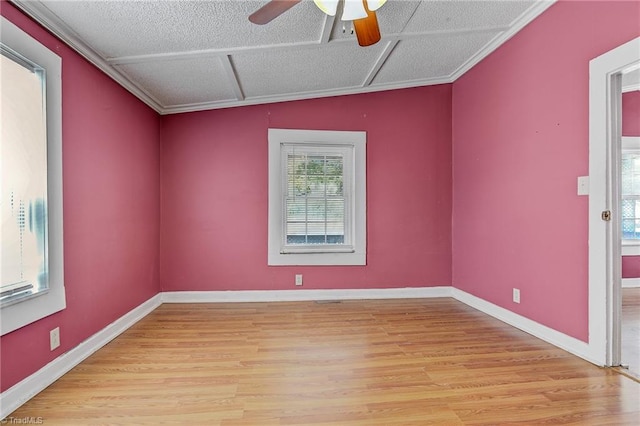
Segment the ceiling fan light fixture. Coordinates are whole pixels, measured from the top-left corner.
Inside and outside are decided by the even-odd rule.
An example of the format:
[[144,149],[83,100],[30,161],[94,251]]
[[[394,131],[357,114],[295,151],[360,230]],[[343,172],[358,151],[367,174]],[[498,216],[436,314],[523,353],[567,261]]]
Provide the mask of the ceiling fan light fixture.
[[[324,13],[330,16],[335,16],[338,10],[338,6],[342,1],[342,21],[352,21],[352,29],[351,33],[355,32],[360,46],[369,46],[374,44],[381,40],[380,32],[375,11],[385,4],[387,0],[313,0],[317,7]],[[250,15],[249,20],[253,23],[263,25],[273,20],[300,2],[302,0],[271,0],[265,5]],[[342,32],[346,32],[345,27]]]
[[339,0],[314,0],[314,2],[319,9],[326,14],[330,16],[335,16],[337,11],[337,8]]
[[344,0],[344,5],[342,14],[341,19],[343,21],[354,21],[354,20],[367,18],[367,12],[365,8],[365,4],[363,0]]
[[[359,19],[363,19],[368,16],[363,3],[366,3],[366,8],[370,11],[375,11],[385,4],[387,0],[344,0],[342,19],[344,21]],[[319,9],[326,14],[332,16],[336,15],[340,0],[314,0],[314,2]]]
[[377,10],[386,3],[387,0],[366,0],[367,2],[367,6],[370,11],[375,11]]
[[377,20],[376,13],[373,11],[367,10],[367,17],[363,19],[358,19],[353,21],[353,25],[359,45],[363,47],[371,46],[381,40],[381,36]]

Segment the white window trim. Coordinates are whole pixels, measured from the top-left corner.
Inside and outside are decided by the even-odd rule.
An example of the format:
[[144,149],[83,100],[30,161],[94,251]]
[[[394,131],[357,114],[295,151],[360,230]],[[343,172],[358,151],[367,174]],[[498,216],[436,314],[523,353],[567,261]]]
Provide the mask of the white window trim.
[[[358,131],[332,131],[310,130],[269,129],[268,133],[269,155],[269,172],[268,265],[366,265],[366,132]],[[284,228],[283,211],[283,189],[282,181],[283,177],[282,150],[283,144],[307,144],[313,146],[323,145],[350,146],[354,147],[353,164],[353,201],[350,221],[353,226],[352,233],[352,246],[347,250],[339,249],[317,253],[307,249],[300,253],[293,250],[283,253],[282,246]]]
[[[640,240],[626,239],[622,239],[622,256],[635,256],[640,255]],[[621,137],[621,145],[623,153],[628,152],[640,152],[640,137]]]
[[62,179],[62,99],[61,58],[2,16],[0,23],[0,37],[5,45],[46,69],[47,148],[48,186],[48,250],[49,272],[49,290],[19,302],[0,308],[0,330],[3,335],[64,309],[66,305],[63,264],[63,208]]

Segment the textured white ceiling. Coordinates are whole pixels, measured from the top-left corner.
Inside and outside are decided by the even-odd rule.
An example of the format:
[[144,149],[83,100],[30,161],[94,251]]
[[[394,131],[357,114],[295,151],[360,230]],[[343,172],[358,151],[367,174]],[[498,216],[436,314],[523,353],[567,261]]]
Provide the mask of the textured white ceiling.
[[381,54],[382,46],[377,44],[366,49],[361,48],[355,43],[342,43],[333,45],[326,44],[313,49],[304,49],[262,50],[249,53],[240,53],[233,56],[233,62],[244,91],[251,96],[276,96],[282,94],[325,91],[341,88],[352,88],[361,86],[366,75]]
[[154,96],[161,105],[178,105],[208,102],[213,99],[224,101],[231,101],[237,99],[229,83],[221,58],[215,57],[194,57],[196,58],[178,59],[162,62],[162,66],[150,66],[146,63],[138,63],[115,65],[115,67],[133,81],[140,82],[147,91]]
[[261,26],[250,23],[247,16],[268,2],[252,0],[97,0],[53,0],[37,1],[13,0],[15,4],[69,44],[161,114],[316,97],[452,82],[545,10],[554,1],[526,0],[469,1],[449,0],[389,0],[377,13],[383,40],[365,49],[358,46],[349,24],[326,16],[309,0],[304,0],[268,24]]
[[385,64],[380,70],[373,81],[373,84],[388,84],[398,82],[404,82],[419,81],[427,76],[438,78],[452,74],[485,45],[499,34],[495,31],[490,32],[444,35],[425,38],[416,38],[403,40],[398,43]]

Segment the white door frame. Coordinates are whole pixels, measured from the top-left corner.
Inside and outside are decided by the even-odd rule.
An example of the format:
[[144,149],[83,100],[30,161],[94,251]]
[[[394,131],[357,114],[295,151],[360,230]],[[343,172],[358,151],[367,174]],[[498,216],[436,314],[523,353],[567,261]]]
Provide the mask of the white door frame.
[[[620,286],[621,282],[620,213],[618,164],[620,155],[622,74],[638,67],[640,63],[640,36],[590,61],[589,134],[589,340],[588,344],[589,358],[596,364],[609,366],[620,365],[620,340],[619,317],[621,301]],[[611,211],[611,221],[603,221],[600,214],[607,210]]]

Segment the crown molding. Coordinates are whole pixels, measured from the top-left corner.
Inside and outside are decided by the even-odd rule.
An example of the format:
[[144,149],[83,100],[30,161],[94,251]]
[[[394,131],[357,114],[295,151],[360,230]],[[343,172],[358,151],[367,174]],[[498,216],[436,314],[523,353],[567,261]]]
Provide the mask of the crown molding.
[[253,97],[247,97],[243,101],[233,100],[177,105],[170,106],[163,109],[160,115],[167,115],[181,113],[245,106],[265,104],[330,97],[377,92],[390,90],[394,90],[426,86],[453,83],[447,76],[442,78],[417,80],[381,85],[377,85],[350,87],[331,90],[303,92],[275,96]]

